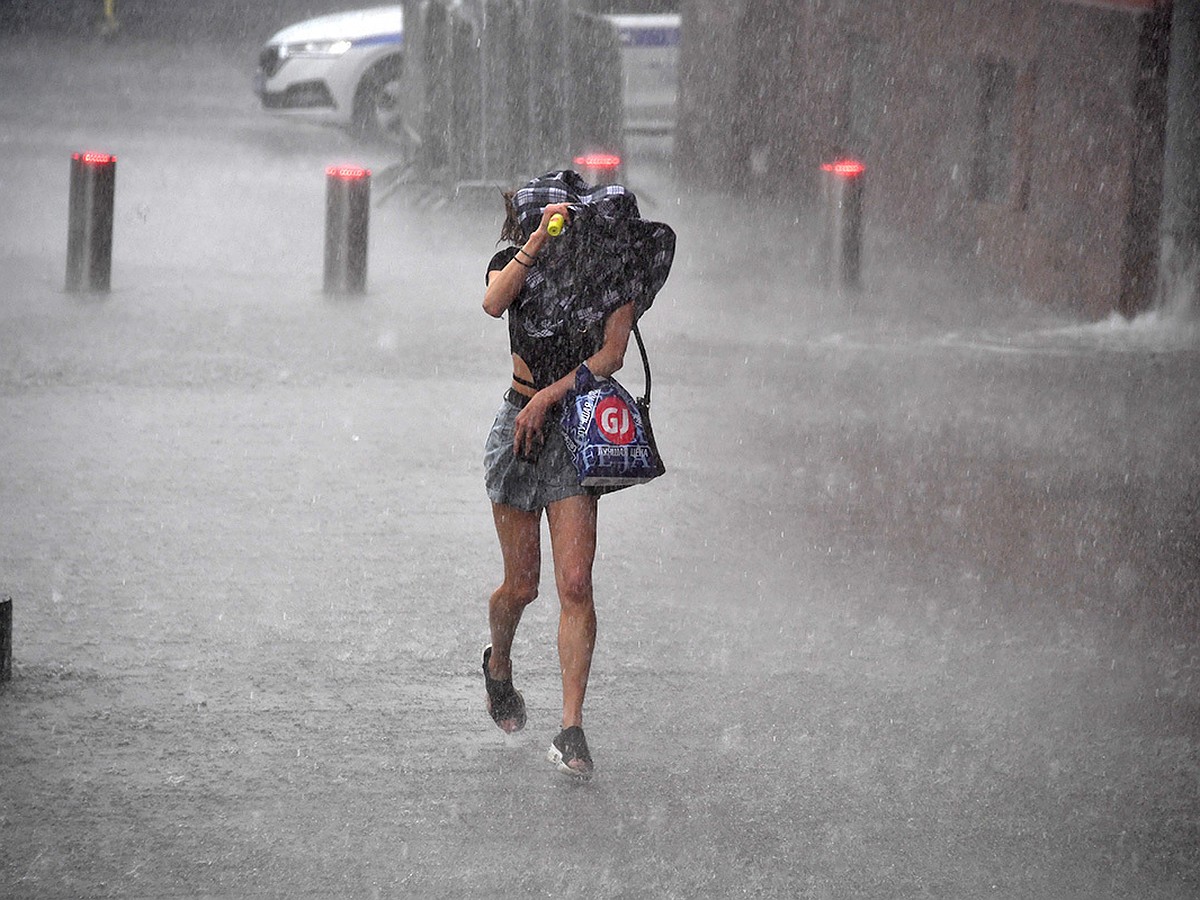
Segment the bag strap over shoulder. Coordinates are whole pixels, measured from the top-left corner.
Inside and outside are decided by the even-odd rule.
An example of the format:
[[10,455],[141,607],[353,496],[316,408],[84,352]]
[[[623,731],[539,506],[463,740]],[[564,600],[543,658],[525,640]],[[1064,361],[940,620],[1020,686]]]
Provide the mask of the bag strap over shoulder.
[[643,340],[637,325],[635,321],[632,327],[632,332],[637,342],[641,357],[643,362],[645,378],[645,384],[644,397],[638,398],[638,402],[648,409],[650,405],[651,393],[651,371],[648,357]]

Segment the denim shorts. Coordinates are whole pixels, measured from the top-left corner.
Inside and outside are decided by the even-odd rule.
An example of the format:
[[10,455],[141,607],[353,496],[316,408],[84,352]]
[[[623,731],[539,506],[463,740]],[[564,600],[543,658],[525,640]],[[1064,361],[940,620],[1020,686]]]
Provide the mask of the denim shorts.
[[500,408],[486,442],[484,453],[485,482],[489,498],[494,502],[531,512],[539,511],[550,504],[573,496],[591,494],[589,490],[580,485],[577,473],[559,427],[557,415],[551,414],[543,431],[544,441],[535,461],[531,462],[517,457],[513,450],[515,420],[524,405],[522,396],[510,390]]

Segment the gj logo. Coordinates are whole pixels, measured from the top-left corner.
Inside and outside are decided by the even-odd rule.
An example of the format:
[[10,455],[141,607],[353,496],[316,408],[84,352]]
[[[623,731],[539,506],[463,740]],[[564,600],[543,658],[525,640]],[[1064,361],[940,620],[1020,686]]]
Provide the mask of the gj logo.
[[632,442],[635,436],[635,427],[632,413],[629,407],[619,396],[609,396],[599,403],[596,410],[596,420],[604,437],[613,444],[624,445]]

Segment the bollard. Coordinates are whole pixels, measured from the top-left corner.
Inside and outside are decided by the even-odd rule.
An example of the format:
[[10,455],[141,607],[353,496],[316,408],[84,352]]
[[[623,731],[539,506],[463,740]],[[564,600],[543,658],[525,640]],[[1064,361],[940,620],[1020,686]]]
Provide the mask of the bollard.
[[621,172],[621,157],[617,155],[608,153],[587,153],[574,158],[575,169],[585,182],[594,187],[599,187],[619,183]]
[[824,246],[824,274],[830,283],[839,288],[858,289],[861,285],[862,240],[863,234],[862,207],[865,166],[860,162],[852,160],[840,160],[822,164],[825,225]]
[[112,245],[116,158],[107,154],[92,152],[72,154],[70,183],[66,289],[72,292],[84,291],[109,292],[111,284]]
[[370,191],[370,171],[356,166],[331,166],[326,169],[327,184],[324,289],[327,294],[364,293],[366,278]]
[[0,601],[0,682],[5,682],[11,680],[12,672],[12,600],[11,598]]

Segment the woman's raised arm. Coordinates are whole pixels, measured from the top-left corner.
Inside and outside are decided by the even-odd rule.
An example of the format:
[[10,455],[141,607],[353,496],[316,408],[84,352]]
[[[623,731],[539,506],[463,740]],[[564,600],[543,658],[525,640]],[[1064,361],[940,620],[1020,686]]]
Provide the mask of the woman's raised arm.
[[537,253],[550,237],[546,227],[552,215],[559,214],[569,223],[570,213],[567,204],[551,204],[544,208],[539,228],[530,236],[511,261],[502,270],[490,272],[483,304],[484,311],[494,317],[501,317],[516,298],[524,284],[527,271],[535,264]]

